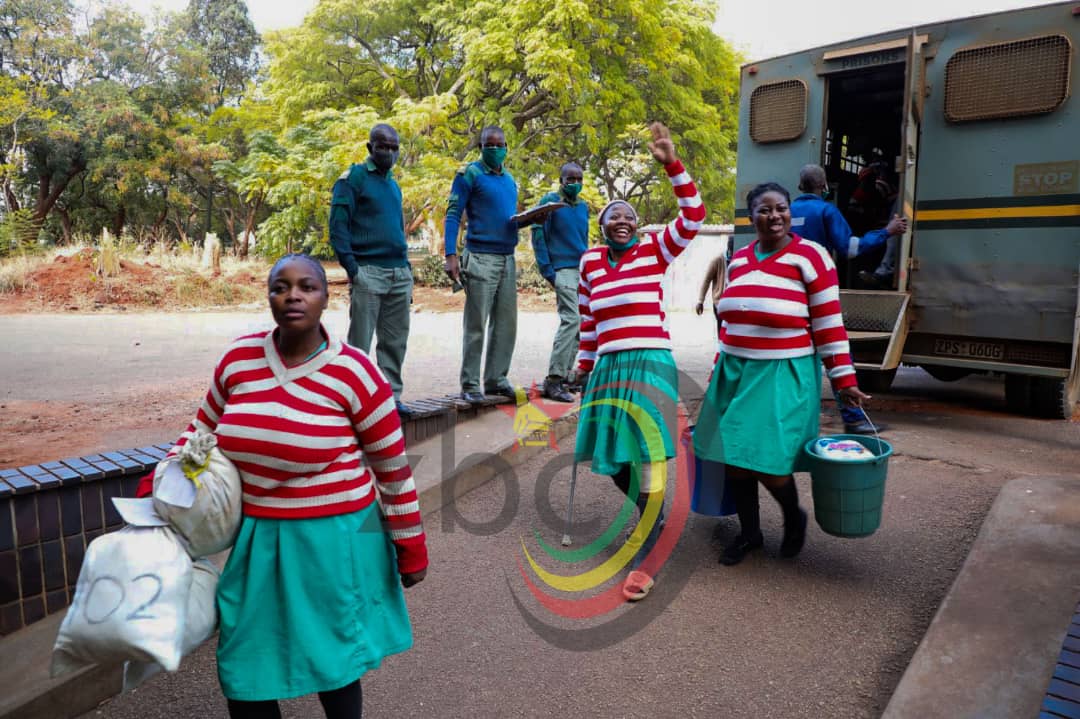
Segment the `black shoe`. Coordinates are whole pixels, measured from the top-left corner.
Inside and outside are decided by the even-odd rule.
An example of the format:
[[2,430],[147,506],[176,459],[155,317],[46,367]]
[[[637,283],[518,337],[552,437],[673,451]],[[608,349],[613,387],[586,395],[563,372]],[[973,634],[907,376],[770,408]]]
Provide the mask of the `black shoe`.
[[461,399],[474,405],[484,403],[486,399],[485,395],[478,391],[463,391],[461,394]]
[[516,400],[516,393],[515,388],[511,384],[507,382],[491,388],[485,388],[485,395],[492,395],[501,396]]
[[560,402],[571,403],[574,401],[574,397],[570,394],[561,378],[545,379],[542,393],[544,397]]
[[401,420],[409,420],[414,416],[415,412],[410,407],[400,400],[395,400],[395,403],[397,411]]
[[800,509],[799,520],[795,527],[788,527],[785,523],[785,530],[780,549],[780,556],[784,558],[792,558],[798,555],[804,545],[808,520],[807,512]]
[[875,425],[868,418],[856,423],[845,423],[844,430],[846,434],[871,435],[885,431],[889,425],[880,422]]
[[892,289],[892,284],[891,277],[879,275],[875,273],[863,270],[858,273],[859,280],[870,289]]
[[746,540],[741,534],[735,538],[731,544],[725,547],[719,558],[719,562],[726,566],[732,566],[739,563],[752,551],[757,550],[763,547],[763,536],[759,533],[753,541]]

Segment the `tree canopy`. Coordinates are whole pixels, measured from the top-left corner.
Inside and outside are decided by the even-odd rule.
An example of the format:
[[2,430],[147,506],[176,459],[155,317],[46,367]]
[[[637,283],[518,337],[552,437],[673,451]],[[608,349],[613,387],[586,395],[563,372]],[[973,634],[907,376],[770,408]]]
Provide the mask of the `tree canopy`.
[[252,234],[267,255],[298,248],[328,252],[326,230],[330,185],[351,163],[364,160],[368,129],[377,122],[388,122],[400,132],[402,154],[395,172],[404,193],[407,225],[439,233],[452,174],[475,154],[479,128],[495,123],[505,129],[510,150],[508,166],[517,178],[527,205],[554,186],[560,164],[573,158],[586,169],[585,198],[594,204],[619,196],[635,203],[646,221],[666,221],[676,207],[645,147],[649,120],[666,122],[710,209],[710,222],[729,220],[732,212],[739,56],[710,30],[715,5],[698,0],[524,0],[512,3],[490,0],[320,0],[299,27],[258,37],[242,0],[191,0],[185,11],[146,19],[120,4],[105,4],[88,18],[66,0],[0,0],[0,180],[5,218],[22,217],[24,232],[54,243],[105,229],[165,240],[197,240],[207,231],[222,233],[243,253]]

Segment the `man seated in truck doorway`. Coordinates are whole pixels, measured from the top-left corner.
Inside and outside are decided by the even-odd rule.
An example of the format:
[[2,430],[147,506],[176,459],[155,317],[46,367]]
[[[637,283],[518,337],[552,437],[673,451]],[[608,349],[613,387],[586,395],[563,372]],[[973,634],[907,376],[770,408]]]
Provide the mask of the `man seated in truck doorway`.
[[[800,172],[798,188],[802,194],[791,202],[792,231],[802,237],[817,242],[836,255],[838,260],[853,258],[886,244],[889,237],[902,235],[907,230],[908,220],[897,215],[892,218],[884,229],[868,232],[861,238],[854,235],[847,221],[839,210],[824,199],[828,186],[824,168],[815,164],[807,164]],[[875,426],[859,408],[847,407],[837,401],[847,434],[872,434],[885,428],[881,423]]]

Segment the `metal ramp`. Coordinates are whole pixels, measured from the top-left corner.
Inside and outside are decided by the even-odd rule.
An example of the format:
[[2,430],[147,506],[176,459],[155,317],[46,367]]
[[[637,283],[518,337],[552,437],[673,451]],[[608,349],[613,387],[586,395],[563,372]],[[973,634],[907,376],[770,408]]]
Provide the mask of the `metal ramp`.
[[866,290],[840,290],[840,299],[845,327],[847,331],[856,369],[869,370],[891,370],[899,365],[908,330],[908,310],[910,298],[910,292]]

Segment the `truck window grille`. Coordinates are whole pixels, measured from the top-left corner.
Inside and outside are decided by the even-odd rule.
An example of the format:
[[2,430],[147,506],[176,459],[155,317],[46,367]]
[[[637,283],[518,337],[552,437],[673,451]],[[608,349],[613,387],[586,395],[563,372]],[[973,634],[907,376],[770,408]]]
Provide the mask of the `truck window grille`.
[[945,73],[945,116],[950,123],[1022,116],[1052,112],[1063,103],[1069,92],[1072,45],[1065,35],[1048,35],[1039,37],[959,50],[948,60]]
[[762,85],[752,92],[750,106],[750,136],[757,143],[767,143],[794,140],[802,134],[806,125],[807,99],[808,91],[806,83],[801,80],[794,79]]

